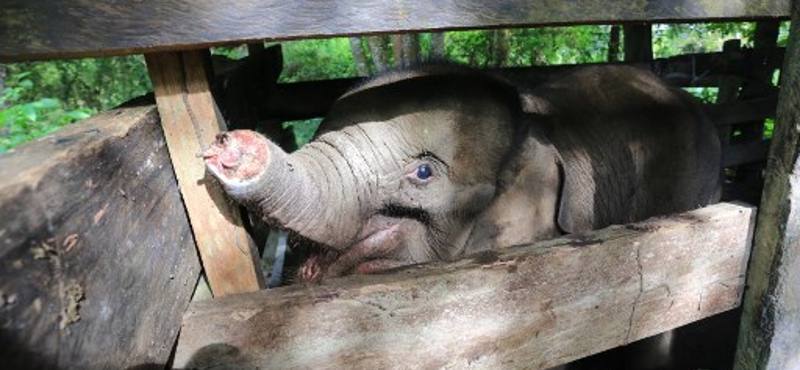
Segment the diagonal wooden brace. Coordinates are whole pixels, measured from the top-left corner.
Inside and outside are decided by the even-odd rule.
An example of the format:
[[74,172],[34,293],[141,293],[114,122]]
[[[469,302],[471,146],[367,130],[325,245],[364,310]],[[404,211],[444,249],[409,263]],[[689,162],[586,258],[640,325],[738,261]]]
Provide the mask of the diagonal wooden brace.
[[257,253],[243,227],[239,209],[227,199],[219,185],[207,175],[200,153],[204,147],[212,143],[218,133],[226,128],[219,114],[209,88],[206,71],[206,50],[153,53],[145,56],[169,152],[193,231],[195,241],[213,294],[218,297],[236,293],[257,291],[264,286],[257,259]]

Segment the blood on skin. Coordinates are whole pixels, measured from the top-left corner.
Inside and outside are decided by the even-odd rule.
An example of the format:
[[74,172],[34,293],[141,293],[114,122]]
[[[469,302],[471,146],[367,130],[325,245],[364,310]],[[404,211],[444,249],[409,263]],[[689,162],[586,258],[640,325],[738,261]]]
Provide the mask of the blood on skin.
[[264,170],[264,165],[269,159],[269,150],[267,141],[253,131],[237,130],[217,135],[216,142],[203,153],[203,158],[207,166],[217,173],[221,181],[242,181],[251,179],[261,174]]

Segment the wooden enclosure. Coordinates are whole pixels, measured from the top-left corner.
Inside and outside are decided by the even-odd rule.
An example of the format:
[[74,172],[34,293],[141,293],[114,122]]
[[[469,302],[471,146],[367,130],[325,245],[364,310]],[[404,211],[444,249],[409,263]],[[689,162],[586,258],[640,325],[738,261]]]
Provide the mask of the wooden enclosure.
[[[736,369],[800,369],[800,249],[798,210],[798,129],[800,121],[800,27],[792,27],[786,50],[776,46],[778,20],[800,21],[800,0],[656,0],[643,2],[587,0],[521,0],[442,2],[373,0],[359,3],[340,1],[137,1],[103,4],[86,1],[6,0],[0,10],[0,62],[132,54],[145,54],[156,98],[106,112],[0,157],[0,362],[11,368],[206,368],[215,367],[316,368],[550,368],[743,305]],[[199,152],[226,125],[220,111],[230,111],[228,100],[243,100],[242,91],[225,91],[232,99],[219,98],[208,46],[321,37],[442,30],[622,23],[630,41],[625,62],[649,69],[676,86],[719,86],[721,104],[710,108],[724,139],[724,164],[733,171],[729,197],[761,202],[758,209],[741,204],[724,203],[680,215],[475,256],[464,261],[402,269],[393,274],[339,278],[322,284],[265,290],[254,247],[243,228],[240,213],[205,174]],[[650,25],[659,22],[744,21],[758,20],[755,48],[743,48],[732,40],[722,52],[652,60]],[[254,79],[251,83],[266,90],[255,117],[267,121],[321,116],[354,79],[284,84]],[[575,66],[501,69],[513,81],[536,82]],[[200,261],[215,296],[213,300],[189,303],[200,272]],[[777,119],[771,144],[759,135],[765,117]],[[245,60],[237,67],[246,70],[248,63],[276,63],[274,54],[264,53]],[[770,83],[774,70],[782,66],[780,97]],[[762,194],[760,168],[751,164],[769,158]]]

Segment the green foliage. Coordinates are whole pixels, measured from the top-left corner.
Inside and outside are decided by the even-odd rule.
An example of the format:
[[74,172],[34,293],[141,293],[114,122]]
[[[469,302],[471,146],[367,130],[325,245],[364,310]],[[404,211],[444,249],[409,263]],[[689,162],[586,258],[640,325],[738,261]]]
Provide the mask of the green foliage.
[[782,47],[786,47],[788,39],[790,28],[790,21],[783,21],[780,25],[779,30],[779,34],[777,42],[777,45]]
[[353,77],[357,75],[356,67],[351,54],[348,38],[332,38],[334,39],[305,40],[282,43],[284,61],[284,67],[279,82],[290,82]]
[[577,26],[569,27],[523,29],[514,30],[510,33],[509,44],[509,66],[555,65],[560,64],[591,63],[603,62],[607,57],[610,26]]
[[0,152],[4,152],[22,143],[48,134],[76,120],[86,118],[96,112],[110,109],[133,98],[147,93],[151,88],[143,58],[139,56],[23,63],[5,65],[8,73],[7,85],[0,98],[0,106],[4,105],[8,107],[0,112]]
[[12,76],[29,72],[28,78],[34,86],[24,91],[19,97],[18,102],[28,102],[46,98],[56,98],[72,109],[85,108],[100,111],[112,108],[132,98],[147,93],[151,88],[143,58],[139,56],[122,57],[22,63],[7,65],[8,75]]
[[755,23],[751,22],[735,23],[714,23],[692,24],[662,24],[653,26],[653,50],[655,58],[663,58],[683,54],[721,51],[724,41],[731,39],[741,39],[743,47],[752,47],[755,28]]
[[495,42],[494,31],[483,30],[451,32],[446,33],[446,49],[447,59],[461,63],[479,67],[502,66],[518,67],[525,66],[601,62],[605,60],[608,50],[608,37],[611,26],[575,26],[571,27],[537,28],[527,29],[511,29],[504,32],[508,48],[505,60],[496,60],[498,53],[494,52]]
[[775,120],[771,118],[769,118],[765,120],[764,127],[764,131],[763,135],[764,139],[770,139],[773,137],[774,131]]
[[54,98],[42,98],[26,103],[20,103],[22,97],[30,93],[35,87],[34,83],[29,79],[30,73],[22,73],[11,76],[6,82],[8,86],[0,97],[0,106],[8,106],[8,108],[0,110],[0,153],[5,152],[20,144],[48,134],[76,120],[87,118],[94,112],[90,108],[65,109],[61,101]]
[[683,89],[685,90],[697,98],[705,103],[712,104],[716,103],[719,90],[719,88],[713,87],[688,87]]
[[211,48],[211,55],[220,55],[225,57],[229,59],[236,60],[242,59],[248,55],[248,50],[247,45],[243,44],[244,45],[240,45],[232,47],[217,47]]
[[295,121],[291,121],[283,122],[283,128],[285,129],[290,128],[294,130],[295,140],[298,148],[303,146],[311,140],[316,132],[323,118],[314,118],[314,119]]

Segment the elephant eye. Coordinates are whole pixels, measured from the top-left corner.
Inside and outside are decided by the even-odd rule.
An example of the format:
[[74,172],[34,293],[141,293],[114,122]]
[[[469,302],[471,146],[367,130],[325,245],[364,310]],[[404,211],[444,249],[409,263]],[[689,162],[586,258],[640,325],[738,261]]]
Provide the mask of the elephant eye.
[[416,181],[420,183],[425,183],[433,177],[433,169],[430,164],[425,163],[420,165],[408,175],[411,179]]
[[429,165],[427,164],[423,164],[418,167],[417,166],[416,172],[415,174],[418,179],[423,180],[427,180],[433,176],[433,171]]

